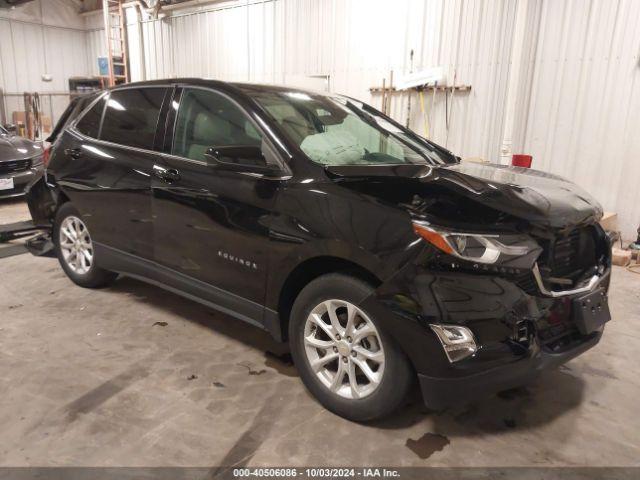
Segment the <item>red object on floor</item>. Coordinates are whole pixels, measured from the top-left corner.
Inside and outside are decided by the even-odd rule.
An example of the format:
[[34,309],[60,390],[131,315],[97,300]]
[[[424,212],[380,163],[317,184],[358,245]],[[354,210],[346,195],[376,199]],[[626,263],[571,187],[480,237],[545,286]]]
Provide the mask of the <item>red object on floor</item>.
[[532,163],[532,157],[531,155],[521,154],[513,154],[512,157],[512,166],[516,166],[521,167],[530,168]]

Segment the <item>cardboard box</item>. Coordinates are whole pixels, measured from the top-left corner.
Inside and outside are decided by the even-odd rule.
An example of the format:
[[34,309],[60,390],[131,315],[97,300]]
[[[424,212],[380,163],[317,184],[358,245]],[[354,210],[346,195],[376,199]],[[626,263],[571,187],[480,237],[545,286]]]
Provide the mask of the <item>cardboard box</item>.
[[604,230],[611,231],[618,231],[617,220],[617,214],[613,212],[604,212],[603,216],[599,223],[603,228]]
[[628,250],[624,250],[614,247],[612,250],[612,264],[620,266],[627,266],[631,262],[632,252]]
[[17,126],[20,122],[22,125],[25,125],[26,116],[26,112],[24,111],[14,111],[12,115],[12,123]]
[[52,122],[50,117],[46,115],[42,115],[41,118],[41,127],[43,132],[50,133],[52,132]]
[[[28,126],[25,121],[26,117],[26,113],[23,111],[14,111],[12,118],[12,123],[17,126],[22,125],[22,131],[19,127],[17,133],[21,136],[28,137],[33,131],[33,121]],[[52,131],[52,122],[50,116],[46,115],[41,115],[41,126],[42,132],[49,133]]]

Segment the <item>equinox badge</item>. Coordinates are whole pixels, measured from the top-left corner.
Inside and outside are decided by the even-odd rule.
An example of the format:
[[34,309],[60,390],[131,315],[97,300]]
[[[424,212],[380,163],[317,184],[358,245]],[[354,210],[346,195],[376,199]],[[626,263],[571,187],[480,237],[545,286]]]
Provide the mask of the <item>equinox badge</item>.
[[257,270],[257,263],[249,261],[219,250],[218,252],[218,256],[230,261],[237,263],[246,267],[251,268],[254,270]]

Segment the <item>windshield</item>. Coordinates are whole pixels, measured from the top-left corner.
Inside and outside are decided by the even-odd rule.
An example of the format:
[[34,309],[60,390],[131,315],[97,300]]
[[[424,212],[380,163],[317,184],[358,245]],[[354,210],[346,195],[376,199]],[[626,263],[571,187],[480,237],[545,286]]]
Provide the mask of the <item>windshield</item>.
[[281,127],[286,136],[294,143],[313,161],[323,165],[345,165],[434,164],[446,164],[457,163],[457,157],[420,137],[411,131],[385,119],[380,112],[365,104],[349,98],[296,91],[252,91],[251,95]]

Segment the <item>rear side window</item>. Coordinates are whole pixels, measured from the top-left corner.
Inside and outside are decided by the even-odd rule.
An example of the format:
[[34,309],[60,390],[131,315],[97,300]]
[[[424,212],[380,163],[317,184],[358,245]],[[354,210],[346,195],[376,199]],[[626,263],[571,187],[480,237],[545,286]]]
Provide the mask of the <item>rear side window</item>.
[[57,138],[60,133],[70,122],[76,118],[83,112],[85,108],[93,102],[99,94],[90,94],[80,97],[73,98],[59,119],[50,135],[46,140],[47,141],[53,143]]
[[101,99],[81,118],[76,126],[76,129],[83,134],[90,137],[97,138],[100,130],[100,123],[104,106],[104,99]]
[[100,139],[118,144],[150,150],[153,149],[157,125],[166,88],[141,88],[139,89],[127,89],[112,92],[107,100],[106,109],[101,132]]

